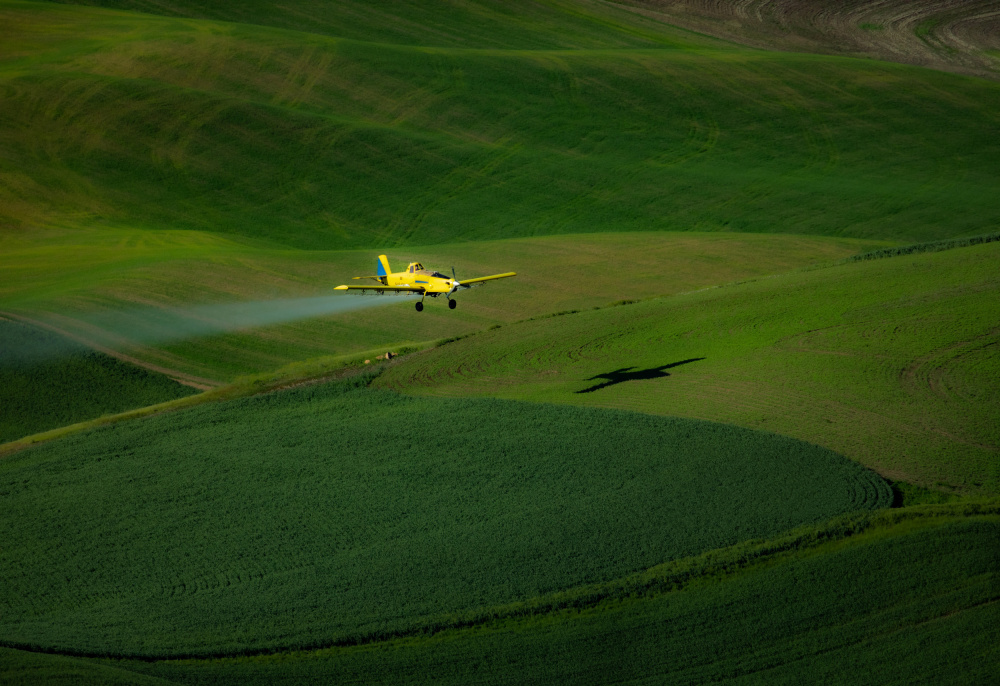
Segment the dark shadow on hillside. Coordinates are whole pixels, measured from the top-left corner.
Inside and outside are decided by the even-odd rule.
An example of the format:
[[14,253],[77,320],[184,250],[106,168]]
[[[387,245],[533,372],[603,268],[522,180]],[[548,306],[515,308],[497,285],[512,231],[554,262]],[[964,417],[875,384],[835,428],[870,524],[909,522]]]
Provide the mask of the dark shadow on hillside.
[[661,378],[671,375],[663,370],[698,361],[706,358],[693,358],[653,368],[633,371],[634,367],[623,368],[607,373],[597,375],[586,380],[590,381],[600,379],[606,379],[606,381],[586,389],[575,392],[578,393],[589,393],[620,383],[628,381]]

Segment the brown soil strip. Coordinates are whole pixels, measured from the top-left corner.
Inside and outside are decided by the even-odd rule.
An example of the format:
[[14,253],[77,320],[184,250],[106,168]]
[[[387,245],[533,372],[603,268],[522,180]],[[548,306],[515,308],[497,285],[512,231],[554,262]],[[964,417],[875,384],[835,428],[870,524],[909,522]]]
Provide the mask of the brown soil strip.
[[996,80],[1000,79],[1000,60],[989,53],[1000,49],[1000,11],[995,0],[843,0],[835,4],[825,0],[615,0],[632,10],[681,27],[762,49],[867,57],[974,75]]

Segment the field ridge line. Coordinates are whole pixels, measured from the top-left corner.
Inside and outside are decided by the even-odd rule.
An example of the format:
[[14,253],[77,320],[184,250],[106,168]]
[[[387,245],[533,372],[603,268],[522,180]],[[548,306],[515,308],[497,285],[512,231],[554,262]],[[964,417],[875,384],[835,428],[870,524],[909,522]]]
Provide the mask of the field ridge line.
[[151,363],[94,342],[81,335],[72,333],[55,325],[23,315],[0,310],[0,316],[4,316],[17,321],[48,330],[64,337],[75,341],[87,347],[124,362],[162,374],[177,382],[203,391],[224,386],[225,382],[193,375],[174,369]]

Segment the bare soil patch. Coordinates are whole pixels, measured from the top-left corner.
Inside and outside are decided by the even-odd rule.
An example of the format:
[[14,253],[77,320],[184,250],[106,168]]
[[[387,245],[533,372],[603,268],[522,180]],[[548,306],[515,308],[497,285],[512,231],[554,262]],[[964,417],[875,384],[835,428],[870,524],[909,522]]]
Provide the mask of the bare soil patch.
[[638,11],[655,14],[673,24],[758,48],[857,56],[910,64],[1000,80],[1000,5],[993,0],[850,0],[836,3],[812,0],[619,0]]

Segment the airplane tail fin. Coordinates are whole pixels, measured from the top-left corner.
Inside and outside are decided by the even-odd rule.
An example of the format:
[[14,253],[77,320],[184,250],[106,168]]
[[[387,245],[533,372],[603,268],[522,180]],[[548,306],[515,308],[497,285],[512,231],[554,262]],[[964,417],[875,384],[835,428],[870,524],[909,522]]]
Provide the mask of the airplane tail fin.
[[392,273],[386,255],[378,255],[377,275],[380,277],[384,277],[389,275]]

